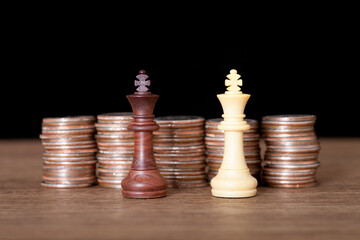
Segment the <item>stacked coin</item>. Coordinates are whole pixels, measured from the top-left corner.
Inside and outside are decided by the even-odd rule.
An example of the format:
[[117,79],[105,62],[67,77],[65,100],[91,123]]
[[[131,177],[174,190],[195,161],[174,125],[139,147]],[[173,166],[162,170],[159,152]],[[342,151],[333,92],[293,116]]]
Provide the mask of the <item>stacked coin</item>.
[[[207,156],[207,162],[209,167],[208,172],[208,177],[210,181],[215,175],[216,176],[221,165],[223,159],[224,149],[224,131],[218,130],[218,126],[223,119],[221,118],[215,118],[206,120],[205,127],[206,131],[206,135],[205,139]],[[257,120],[251,119],[245,119],[250,126],[249,130],[244,131],[243,139],[245,160],[250,171],[253,176],[259,179],[262,167],[261,164],[262,163],[261,159],[259,141],[259,125]]]
[[263,183],[268,186],[275,187],[292,188],[311,187],[317,185],[316,178],[316,170],[320,164],[317,159],[320,149],[320,145],[314,130],[314,126],[316,119],[316,115],[273,115],[263,117],[262,122],[262,135],[267,146],[265,154],[263,171],[262,176]]
[[163,177],[167,179],[168,183],[168,187],[200,187],[208,185],[205,172],[205,163],[204,124],[205,119],[203,117],[193,116],[168,116],[155,118],[155,120],[160,127],[160,130],[154,132],[153,142],[154,154],[156,161],[156,163]]
[[43,154],[43,176],[41,186],[52,188],[72,188],[87,187],[96,183],[95,166],[97,161],[95,155],[97,151],[96,143],[94,139],[95,126],[94,128],[95,116],[73,116],[75,117],[44,118],[42,124],[42,133],[40,137],[45,150]]
[[121,188],[121,182],[127,175],[131,165],[133,157],[134,145],[134,133],[126,129],[132,120],[132,112],[122,112],[120,113],[108,113],[97,115],[97,123],[95,124],[97,132],[95,136],[99,152],[97,155],[98,164],[97,169],[98,184],[103,187],[116,188]]

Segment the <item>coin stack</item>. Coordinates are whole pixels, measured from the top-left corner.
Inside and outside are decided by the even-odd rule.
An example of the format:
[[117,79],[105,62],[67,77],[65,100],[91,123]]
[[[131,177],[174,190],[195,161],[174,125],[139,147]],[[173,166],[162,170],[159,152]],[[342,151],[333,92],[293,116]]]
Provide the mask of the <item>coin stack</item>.
[[[205,138],[207,157],[207,162],[209,167],[208,172],[208,176],[209,180],[216,176],[221,165],[223,159],[224,149],[224,131],[218,130],[218,126],[223,119],[221,118],[215,118],[206,120],[205,125],[206,134]],[[250,126],[249,130],[244,131],[243,139],[245,159],[248,167],[251,173],[255,178],[259,179],[261,171],[262,166],[261,165],[262,161],[261,159],[259,141],[260,137],[258,128],[259,128],[258,121],[253,119],[244,119]]]
[[127,126],[132,122],[132,112],[121,112],[119,113],[108,113],[97,115],[97,123],[95,124],[97,132],[95,136],[99,151],[97,155],[98,164],[97,169],[98,184],[103,187],[116,188],[121,188],[121,182],[127,175],[131,165],[133,157],[134,145],[134,133],[127,130]]
[[320,149],[319,142],[315,133],[314,128],[316,117],[315,115],[274,115],[270,116],[264,116],[262,120],[262,135],[267,146],[265,154],[263,171],[262,176],[263,183],[268,186],[275,187],[292,188],[311,187],[317,185],[316,178],[316,171],[320,164],[317,159]]
[[154,132],[153,143],[154,154],[157,165],[163,177],[164,177],[168,180],[168,187],[178,188],[176,187],[200,187],[208,185],[205,172],[205,161],[204,126],[205,119],[203,117],[195,116],[168,116],[155,118],[155,120],[160,127],[160,130]]
[[95,155],[97,151],[96,143],[94,139],[95,126],[94,128],[95,116],[73,116],[75,117],[44,118],[42,124],[42,133],[40,137],[45,150],[43,154],[43,169],[42,186],[52,188],[74,188],[87,187],[96,183],[95,166],[97,161]]

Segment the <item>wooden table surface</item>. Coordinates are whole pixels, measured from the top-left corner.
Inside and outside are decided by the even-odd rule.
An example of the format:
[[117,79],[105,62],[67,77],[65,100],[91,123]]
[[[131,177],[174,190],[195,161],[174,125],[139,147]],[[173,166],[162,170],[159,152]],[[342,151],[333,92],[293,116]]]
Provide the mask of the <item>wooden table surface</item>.
[[322,138],[321,142],[322,148],[320,155],[321,166],[318,173],[319,186],[314,188],[294,189],[283,189],[259,187],[257,197],[245,199],[227,199],[215,198],[210,195],[210,187],[187,189],[169,189],[167,198],[145,200],[123,199],[120,190],[103,188],[98,186],[80,189],[47,189],[40,186],[42,170],[42,146],[39,140],[0,140],[0,239],[88,239],[214,239],[360,239],[360,138]]

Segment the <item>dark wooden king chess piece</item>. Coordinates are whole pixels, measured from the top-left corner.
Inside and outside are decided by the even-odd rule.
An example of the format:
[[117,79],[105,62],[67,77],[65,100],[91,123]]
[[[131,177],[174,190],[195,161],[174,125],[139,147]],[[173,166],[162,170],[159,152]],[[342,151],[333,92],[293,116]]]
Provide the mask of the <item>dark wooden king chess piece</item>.
[[159,126],[153,121],[154,117],[153,113],[155,105],[159,97],[159,95],[152,94],[146,86],[150,86],[150,81],[144,70],[141,70],[136,77],[139,80],[135,80],[135,86],[138,86],[137,91],[133,94],[127,96],[133,111],[133,117],[134,119],[128,127],[128,130],[134,131],[135,146],[134,147],[134,155],[132,165],[126,178],[122,180],[122,193],[125,198],[157,198],[166,196],[167,181],[162,177],[159,170],[156,165],[153,152],[153,145],[152,141],[153,131],[158,130]]

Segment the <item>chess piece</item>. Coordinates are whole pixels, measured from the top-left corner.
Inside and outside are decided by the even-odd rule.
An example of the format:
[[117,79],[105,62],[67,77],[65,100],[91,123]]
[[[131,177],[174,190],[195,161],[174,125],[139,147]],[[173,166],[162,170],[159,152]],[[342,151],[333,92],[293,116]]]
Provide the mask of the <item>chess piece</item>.
[[250,96],[249,94],[243,94],[240,90],[239,86],[242,86],[242,80],[236,70],[231,70],[227,76],[230,80],[225,80],[225,85],[228,86],[227,91],[223,94],[217,94],[224,111],[223,117],[224,119],[217,128],[224,131],[225,139],[224,155],[222,163],[217,175],[211,180],[212,195],[216,197],[233,198],[238,198],[251,197],[256,195],[257,180],[251,175],[249,170],[245,161],[243,145],[243,131],[250,128],[246,121],[243,120],[245,116],[244,111],[245,106]]
[[153,113],[156,102],[160,95],[151,94],[146,86],[150,86],[150,81],[144,70],[141,70],[135,81],[135,86],[138,86],[137,91],[139,91],[127,96],[133,111],[133,117],[134,119],[128,127],[128,130],[134,131],[134,155],[132,165],[126,178],[122,180],[122,193],[125,198],[156,198],[166,196],[167,181],[161,176],[154,159],[152,138],[153,136],[153,131],[158,130],[159,126],[153,120],[154,116]]

